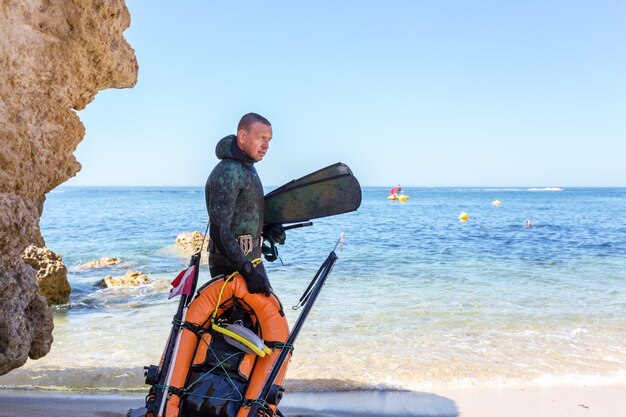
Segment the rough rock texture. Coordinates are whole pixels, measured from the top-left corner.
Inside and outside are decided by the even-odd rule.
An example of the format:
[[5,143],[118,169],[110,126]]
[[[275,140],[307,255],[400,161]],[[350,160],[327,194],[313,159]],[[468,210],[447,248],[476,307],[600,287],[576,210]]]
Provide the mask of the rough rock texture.
[[113,258],[105,257],[96,260],[85,263],[80,265],[79,268],[84,269],[100,268],[109,267],[119,264],[122,260],[119,258]]
[[[201,246],[204,239],[204,235],[198,231],[192,232],[185,232],[178,235],[175,243],[176,247],[180,252],[186,256],[190,256],[198,252]],[[208,238],[204,243],[202,258],[206,260],[207,258]]]
[[45,194],[75,174],[81,167],[72,154],[86,132],[75,111],[83,109],[102,89],[132,87],[136,82],[138,68],[134,52],[121,34],[130,25],[130,16],[123,0],[0,0],[0,299],[0,375],[24,364],[28,357],[35,359],[48,354],[52,341],[52,317],[45,298],[39,294],[35,271],[20,257],[27,245],[45,246],[38,226]]
[[149,279],[147,275],[137,271],[130,271],[129,269],[123,277],[113,277],[108,275],[101,281],[97,285],[103,288],[119,287],[136,286],[148,283]]
[[24,252],[22,256],[25,262],[37,271],[37,283],[39,288],[40,294],[45,297],[49,306],[53,305],[68,303],[71,290],[70,284],[67,279],[67,269],[63,263],[61,256],[47,248],[40,248],[33,245],[29,245]]

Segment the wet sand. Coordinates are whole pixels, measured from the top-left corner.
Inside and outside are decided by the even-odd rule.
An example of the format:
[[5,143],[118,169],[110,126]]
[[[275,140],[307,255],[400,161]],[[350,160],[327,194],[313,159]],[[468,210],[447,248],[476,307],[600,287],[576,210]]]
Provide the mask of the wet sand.
[[[444,389],[431,392],[365,391],[309,393],[299,392],[286,394],[280,409],[287,417],[365,417],[369,416],[420,417],[586,417],[620,417],[625,415],[626,405],[626,385],[615,386],[497,388]],[[129,408],[136,408],[143,405],[143,395],[84,395],[30,391],[0,390],[0,417],[124,417]]]

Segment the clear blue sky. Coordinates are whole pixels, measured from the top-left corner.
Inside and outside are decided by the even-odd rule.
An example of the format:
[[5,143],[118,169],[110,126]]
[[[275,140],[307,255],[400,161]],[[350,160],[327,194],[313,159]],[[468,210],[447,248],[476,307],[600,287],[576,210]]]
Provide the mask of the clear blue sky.
[[140,69],[136,88],[102,91],[80,116],[88,132],[75,153],[84,169],[66,185],[202,185],[217,161],[213,150],[218,139],[233,132],[241,115],[252,110],[266,116],[273,124],[274,136],[268,156],[257,166],[265,185],[278,185],[339,160],[350,165],[363,185],[448,186],[626,186],[626,2],[618,0],[510,1],[157,1],[127,0],[133,23],[124,34],[137,53]]

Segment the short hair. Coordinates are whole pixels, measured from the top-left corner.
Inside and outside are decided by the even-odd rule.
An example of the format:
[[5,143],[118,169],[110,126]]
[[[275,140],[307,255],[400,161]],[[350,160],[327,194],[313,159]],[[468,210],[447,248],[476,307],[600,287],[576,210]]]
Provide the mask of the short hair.
[[251,112],[244,115],[240,120],[238,125],[237,130],[238,131],[242,129],[249,131],[251,127],[254,123],[261,123],[267,126],[271,126],[271,123],[264,117],[256,113]]

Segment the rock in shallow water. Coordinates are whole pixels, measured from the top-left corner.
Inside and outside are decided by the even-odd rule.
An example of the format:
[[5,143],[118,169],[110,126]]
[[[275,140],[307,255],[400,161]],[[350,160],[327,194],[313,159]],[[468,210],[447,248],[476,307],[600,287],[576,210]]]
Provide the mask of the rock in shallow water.
[[127,271],[123,277],[117,277],[107,276],[96,285],[102,288],[120,287],[137,286],[148,283],[150,278],[147,275],[137,271]]
[[205,236],[199,231],[192,232],[185,232],[178,235],[175,243],[176,247],[180,252],[186,256],[190,256],[196,253],[200,250],[201,245],[203,245],[203,256],[206,260],[206,254],[208,246],[208,239],[205,240]]
[[109,267],[119,264],[121,262],[121,258],[112,258],[104,257],[99,259],[95,260],[79,265],[79,268],[84,269],[100,268]]
[[48,248],[41,248],[31,245],[27,247],[22,256],[25,262],[37,271],[37,282],[41,294],[46,298],[48,305],[64,304],[68,302],[71,289],[70,285],[67,279],[67,270],[60,256]]

